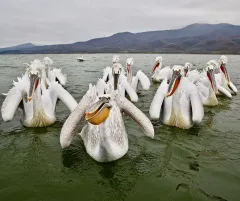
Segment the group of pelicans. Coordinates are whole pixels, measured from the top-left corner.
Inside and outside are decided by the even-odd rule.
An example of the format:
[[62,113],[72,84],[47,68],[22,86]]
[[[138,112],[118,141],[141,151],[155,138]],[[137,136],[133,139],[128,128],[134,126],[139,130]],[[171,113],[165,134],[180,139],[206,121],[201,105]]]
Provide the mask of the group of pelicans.
[[[138,89],[149,90],[151,83],[149,78],[140,70],[133,77],[132,68],[134,62],[132,58],[126,59],[126,69],[121,65],[119,56],[114,55],[111,66],[104,68],[102,77],[93,85],[89,83],[89,88],[78,104],[65,87],[67,79],[60,69],[51,67],[53,63],[50,58],[46,57],[41,61],[36,59],[27,65],[25,73],[17,82],[13,82],[13,86],[6,95],[1,110],[3,121],[11,121],[17,109],[21,110],[21,120],[24,126],[29,127],[43,127],[52,125],[56,121],[55,110],[58,98],[67,106],[71,113],[63,125],[60,135],[60,143],[63,148],[69,147],[74,137],[77,133],[78,124],[85,119],[87,123],[82,129],[80,135],[83,140],[87,153],[94,159],[99,162],[108,162],[116,160],[120,158],[128,152],[128,137],[124,126],[123,115],[127,115],[133,119],[142,129],[146,136],[154,138],[154,128],[148,117],[131,102],[138,102]],[[204,111],[203,106],[214,106],[218,105],[217,95],[223,95],[230,98],[237,93],[237,89],[231,81],[227,69],[227,56],[221,56],[219,61],[211,60],[207,63],[207,67],[201,71],[197,70],[192,70],[192,64],[187,62],[184,66],[176,65],[172,67],[162,67],[162,57],[158,56],[152,71],[152,81],[161,83],[151,103],[149,111],[151,119],[159,119],[164,125],[175,126],[184,129],[188,129],[197,123],[201,122],[204,115]]]

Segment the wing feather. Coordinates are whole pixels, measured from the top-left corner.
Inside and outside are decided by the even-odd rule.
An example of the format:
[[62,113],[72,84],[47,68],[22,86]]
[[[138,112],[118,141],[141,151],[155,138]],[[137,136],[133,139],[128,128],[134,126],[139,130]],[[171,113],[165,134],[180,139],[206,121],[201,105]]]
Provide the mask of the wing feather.
[[136,92],[128,82],[127,79],[123,79],[121,82],[121,87],[123,87],[129,96],[132,102],[137,102],[138,100],[138,96]]
[[140,82],[142,86],[143,90],[149,90],[150,86],[150,81],[148,77],[141,71],[141,70],[137,72],[136,77],[138,77],[138,79]]
[[192,121],[195,123],[200,123],[202,120],[204,115],[204,111],[202,102],[199,95],[198,91],[195,85],[192,84],[191,89],[189,90],[191,90],[189,94],[190,94],[190,98],[192,110]]
[[162,105],[162,104],[167,93],[168,85],[166,81],[167,80],[164,80],[159,87],[151,103],[149,111],[150,117],[153,119],[159,119],[160,117],[160,113]]
[[96,93],[96,88],[90,84],[89,86],[89,90],[87,92],[83,97],[79,103],[76,108],[70,115],[65,122],[61,130],[60,139],[60,143],[63,149],[64,148],[69,147],[74,136],[77,132],[78,126],[80,122],[83,118],[87,107],[95,100],[97,96]]
[[143,112],[137,108],[134,104],[129,101],[124,97],[119,94],[118,94],[116,98],[115,99],[117,103],[121,110],[133,119],[141,128],[148,137],[153,138],[154,136],[154,128],[151,122]]
[[54,68],[52,71],[52,72],[54,75],[54,77],[58,79],[61,85],[65,86],[67,82],[67,78],[66,75],[63,74],[61,69]]
[[9,121],[12,120],[13,117],[22,99],[22,94],[20,90],[15,86],[5,95],[7,95],[2,105],[1,111],[3,120],[5,121]]
[[53,96],[54,95],[62,101],[68,108],[71,112],[75,110],[74,109],[77,107],[77,103],[76,101],[69,92],[64,89],[61,85],[56,82],[51,82],[50,87],[49,85],[50,94]]

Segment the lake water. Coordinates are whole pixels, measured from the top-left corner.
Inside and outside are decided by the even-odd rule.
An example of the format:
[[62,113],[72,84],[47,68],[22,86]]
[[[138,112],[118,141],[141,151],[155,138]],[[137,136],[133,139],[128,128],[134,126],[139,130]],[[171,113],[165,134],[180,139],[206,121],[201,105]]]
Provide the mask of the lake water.
[[[21,125],[18,111],[12,121],[7,123],[0,118],[0,200],[5,201],[73,201],[77,200],[88,201],[116,200],[121,201],[158,201],[162,200],[181,201],[196,200],[207,201],[240,201],[240,96],[236,94],[231,101],[221,97],[219,106],[212,108],[205,108],[205,115],[202,123],[188,130],[183,130],[162,125],[154,120],[155,136],[153,140],[145,137],[134,121],[124,116],[127,131],[129,135],[129,151],[124,157],[115,162],[104,164],[97,163],[87,154],[80,138],[75,139],[69,150],[62,150],[59,141],[59,136],[62,125],[70,113],[64,105],[59,101],[57,107],[57,120],[55,124],[46,128],[26,128]],[[54,60],[54,66],[62,68],[68,77],[67,89],[78,102],[86,91],[90,82],[95,83],[102,74],[103,67],[111,64],[112,54],[94,54],[84,55],[87,61],[80,63],[76,62],[79,55],[67,54],[65,55],[47,55]],[[0,93],[6,93],[12,86],[12,80],[24,73],[25,67],[22,63],[27,63],[36,58],[43,59],[46,55],[5,55],[0,57]],[[220,55],[171,55],[163,55],[163,65],[183,64],[187,61],[192,62],[195,68],[202,68],[209,59],[218,59]],[[149,76],[157,55],[151,54],[120,54],[121,63],[125,64],[126,56],[131,56],[136,60],[133,67],[134,75],[138,69],[142,69]],[[240,56],[229,55],[227,68],[233,82],[240,90]],[[141,91],[137,105],[143,112],[149,116],[148,112],[151,101],[159,85],[154,83],[148,91]],[[0,105],[4,101],[4,96],[0,95]]]

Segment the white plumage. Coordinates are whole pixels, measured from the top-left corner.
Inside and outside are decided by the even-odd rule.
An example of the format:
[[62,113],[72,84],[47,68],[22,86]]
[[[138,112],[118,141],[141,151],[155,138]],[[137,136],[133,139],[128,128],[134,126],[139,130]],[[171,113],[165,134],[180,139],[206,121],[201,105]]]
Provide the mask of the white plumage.
[[165,66],[167,67],[162,68],[162,60],[163,60],[161,56],[157,56],[159,57],[156,57],[156,61],[152,71],[153,72],[152,79],[155,82],[160,82],[164,80],[170,80],[172,75],[172,68],[171,70],[170,66]]
[[195,82],[195,84],[199,92],[199,95],[204,106],[214,106],[218,105],[218,101],[216,95],[219,93],[214,74],[214,66],[210,65],[208,66],[207,66],[205,71],[206,71],[205,75],[202,76],[199,80]]
[[[74,135],[76,134],[76,129],[79,123],[83,118],[85,113],[88,108],[99,100],[99,99],[104,97],[110,99],[109,103],[111,107],[110,113],[108,117],[105,121],[98,125],[94,125],[88,122],[86,126],[84,126],[80,134],[87,152],[93,159],[99,162],[108,162],[116,160],[120,158],[125,155],[128,150],[128,138],[122,117],[122,112],[128,115],[135,121],[138,123],[148,137],[154,138],[154,129],[150,121],[141,111],[118,92],[118,90],[111,91],[111,94],[99,95],[103,92],[98,92],[98,89],[102,89],[99,85],[96,89],[96,87],[90,84],[89,89],[80,102],[75,110],[71,114],[65,122],[61,131],[60,138],[60,143],[63,148],[67,147],[70,145]],[[97,85],[104,84],[102,81],[99,81]]]
[[48,57],[45,57],[43,60],[43,62],[47,69],[46,68],[46,72],[47,80],[48,82],[55,81],[59,82],[61,85],[65,86],[67,82],[67,76],[64,74],[63,74],[61,69],[55,68],[53,68],[52,70],[51,65],[53,65],[53,61]]
[[118,89],[123,96],[125,96],[125,94],[127,94],[132,102],[137,102],[138,100],[138,96],[136,92],[129,83],[128,84],[127,77],[123,74],[125,73],[123,68],[121,64],[119,63],[115,63],[111,66],[113,67],[106,67],[103,71],[103,80],[107,83],[106,87],[106,93],[109,93],[109,90],[113,90],[114,86],[113,87],[114,81],[114,79],[113,74],[115,70],[115,73],[119,73],[118,88]]
[[120,59],[118,55],[114,55],[112,61],[113,65],[115,63],[119,63],[120,61]]
[[217,84],[219,92],[230,98],[232,98],[232,94],[230,93],[237,94],[238,91],[235,85],[231,82],[230,75],[228,74],[227,67],[227,57],[223,55],[222,55],[219,60],[219,69],[220,73],[216,74],[215,73],[215,77]]
[[133,58],[128,58],[126,62],[126,69],[127,75],[127,79],[129,83],[135,91],[137,91],[138,85],[141,84],[143,90],[149,90],[150,86],[150,81],[148,77],[140,70],[137,72],[136,76],[132,76],[132,66],[134,62]]
[[12,89],[7,93],[1,109],[2,117],[4,121],[11,121],[15,113],[21,102],[22,102],[23,106],[22,111],[21,120],[24,125],[28,127],[41,127],[48,126],[54,123],[56,119],[55,114],[55,110],[57,99],[61,99],[71,112],[77,107],[77,103],[74,99],[61,85],[54,81],[50,81],[48,84],[48,88],[46,88],[46,75],[45,68],[41,61],[35,59],[29,66],[26,71],[22,78],[18,78],[18,81],[13,83],[14,85]]
[[183,66],[173,66],[173,76],[169,85],[165,79],[159,87],[155,95],[151,104],[149,112],[152,119],[159,119],[162,123],[167,125],[174,126],[185,129],[192,127],[196,123],[201,123],[204,113],[203,106],[199,96],[198,91],[193,83],[183,76]]

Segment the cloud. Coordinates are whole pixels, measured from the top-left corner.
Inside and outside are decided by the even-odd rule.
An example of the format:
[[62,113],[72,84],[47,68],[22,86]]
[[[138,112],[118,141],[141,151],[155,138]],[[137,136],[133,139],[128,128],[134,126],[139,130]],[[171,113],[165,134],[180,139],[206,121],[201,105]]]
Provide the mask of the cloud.
[[239,0],[230,0],[226,1],[218,0],[207,1],[199,0],[184,0],[180,1],[172,0],[166,0],[162,1],[158,0],[124,0],[120,1],[100,0],[90,0],[86,1],[72,0],[43,0],[39,1],[27,0],[0,0],[0,31],[1,35],[0,40],[0,47],[9,46],[29,42],[40,44],[73,43],[71,42],[82,41],[97,37],[108,36],[115,33],[127,31],[134,32],[139,32],[153,30],[180,28],[189,24],[198,22],[205,23],[228,23],[239,24],[240,14],[238,11],[240,4]]

